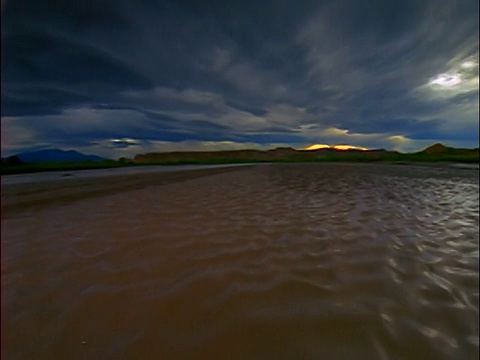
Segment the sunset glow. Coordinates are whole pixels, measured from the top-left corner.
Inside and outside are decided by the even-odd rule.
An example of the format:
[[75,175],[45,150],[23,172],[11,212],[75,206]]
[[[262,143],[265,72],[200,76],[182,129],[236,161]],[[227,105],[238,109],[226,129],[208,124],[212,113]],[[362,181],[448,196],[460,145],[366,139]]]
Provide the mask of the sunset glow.
[[349,145],[334,145],[333,148],[337,150],[356,150],[367,151],[368,149],[364,147],[353,146]]
[[314,150],[331,148],[337,150],[356,150],[367,151],[368,149],[364,147],[361,147],[349,145],[336,145],[332,146],[325,144],[314,144],[305,148],[304,150]]
[[327,148],[331,148],[331,146],[326,144],[314,144],[310,146],[309,146],[303,150],[315,150]]

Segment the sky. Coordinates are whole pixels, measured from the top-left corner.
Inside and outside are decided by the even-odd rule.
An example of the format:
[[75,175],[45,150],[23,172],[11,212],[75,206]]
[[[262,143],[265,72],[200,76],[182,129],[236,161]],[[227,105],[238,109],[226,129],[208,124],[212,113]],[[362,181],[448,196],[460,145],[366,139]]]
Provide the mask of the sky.
[[479,0],[359,0],[165,1],[143,0],[2,0],[1,20],[1,156],[48,148],[70,149],[111,158],[132,157],[136,154],[157,151],[264,149],[285,146],[301,149],[313,144],[341,144],[401,151],[416,151],[438,142],[450,146],[473,148],[479,146]]

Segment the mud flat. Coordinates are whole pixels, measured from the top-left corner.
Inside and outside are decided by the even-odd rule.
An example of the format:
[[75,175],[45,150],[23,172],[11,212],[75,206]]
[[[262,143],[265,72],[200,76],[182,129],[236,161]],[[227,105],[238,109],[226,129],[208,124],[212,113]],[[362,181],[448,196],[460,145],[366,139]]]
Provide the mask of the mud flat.
[[99,170],[62,171],[58,172],[12,175],[2,176],[2,217],[10,216],[13,212],[60,204],[64,204],[74,201],[93,197],[97,197],[154,186],[159,186],[204,176],[208,176],[233,170],[252,165],[246,164],[234,165],[182,166],[147,166],[131,168]]

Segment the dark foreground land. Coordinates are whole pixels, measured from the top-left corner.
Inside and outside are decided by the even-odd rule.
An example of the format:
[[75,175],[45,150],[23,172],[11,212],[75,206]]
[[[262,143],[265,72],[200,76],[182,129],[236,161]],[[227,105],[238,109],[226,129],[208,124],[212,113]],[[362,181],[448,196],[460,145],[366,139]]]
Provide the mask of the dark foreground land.
[[177,152],[138,154],[132,159],[123,158],[117,161],[105,159],[100,161],[62,162],[40,162],[36,163],[24,162],[14,156],[6,159],[2,159],[1,175],[51,171],[65,171],[91,169],[100,169],[152,165],[183,165],[194,164],[198,165],[217,164],[268,163],[334,162],[373,162],[408,163],[466,163],[479,164],[479,149],[463,149],[447,147],[440,144],[435,144],[421,151],[413,153],[402,153],[395,151],[389,151],[381,149],[364,151],[358,150],[338,150],[334,149],[304,150],[296,150],[292,148],[278,148],[266,151],[256,150],[213,151],[209,152]]

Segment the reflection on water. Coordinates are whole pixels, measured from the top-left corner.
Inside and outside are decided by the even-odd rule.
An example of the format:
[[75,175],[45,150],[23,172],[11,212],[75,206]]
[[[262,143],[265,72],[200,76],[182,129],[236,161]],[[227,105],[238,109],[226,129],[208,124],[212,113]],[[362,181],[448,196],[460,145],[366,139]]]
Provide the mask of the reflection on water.
[[271,165],[237,171],[41,209],[33,216],[26,215],[2,219],[2,356],[6,359],[95,359],[177,358],[194,359],[476,359],[478,353],[479,173],[471,170],[379,165],[320,165]]

